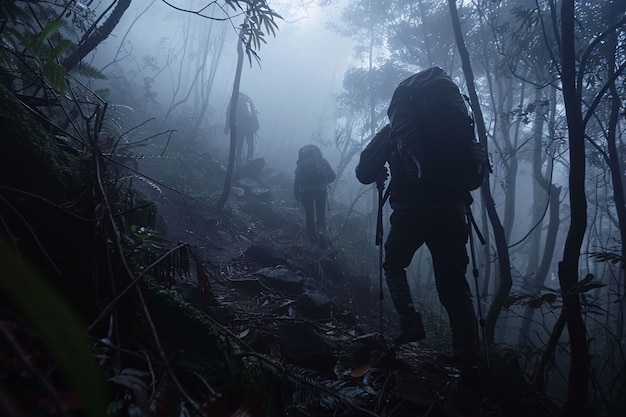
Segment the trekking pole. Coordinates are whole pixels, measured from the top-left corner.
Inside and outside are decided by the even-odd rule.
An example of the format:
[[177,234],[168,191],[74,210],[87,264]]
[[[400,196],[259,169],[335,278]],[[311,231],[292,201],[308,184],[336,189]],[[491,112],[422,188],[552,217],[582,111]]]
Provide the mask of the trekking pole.
[[299,229],[297,241],[301,247],[304,243],[304,233],[303,216],[302,211],[303,213],[303,206],[301,200],[299,203],[299,213],[298,218],[299,222]]
[[330,221],[331,217],[330,205],[329,201],[330,191],[331,189],[330,184],[327,184],[327,190],[326,207],[327,213],[325,226],[327,230],[324,232],[328,231],[329,245],[329,247],[332,241],[332,236],[333,232]]
[[380,318],[380,333],[383,334],[383,243],[382,245],[383,237],[383,223],[382,219],[383,209],[383,189],[385,184],[382,180],[377,182],[378,200],[377,225],[376,228],[375,244],[379,247],[378,261],[379,265],[379,288]]
[[482,312],[481,301],[478,282],[479,272],[477,265],[476,256],[474,245],[473,230],[475,231],[479,239],[483,245],[487,242],[485,240],[480,232],[473,216],[469,205],[467,205],[467,212],[469,232],[469,241],[474,281],[476,290],[477,306],[479,317],[479,323],[481,330],[485,353],[485,364],[488,371],[490,368],[490,363],[488,349],[488,345],[486,337],[485,322]]
[[380,313],[380,333],[383,334],[383,259],[383,208],[386,201],[389,196],[389,187],[383,196],[383,192],[385,185],[385,179],[377,181],[376,185],[378,193],[378,202],[377,223],[375,239],[375,243],[379,248],[378,258],[379,268],[379,291]]

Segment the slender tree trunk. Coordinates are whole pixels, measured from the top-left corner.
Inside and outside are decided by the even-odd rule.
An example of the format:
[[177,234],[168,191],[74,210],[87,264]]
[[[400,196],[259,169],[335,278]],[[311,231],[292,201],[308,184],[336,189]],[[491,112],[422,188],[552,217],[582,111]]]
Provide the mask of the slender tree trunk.
[[[493,344],[495,336],[495,325],[512,285],[512,280],[510,268],[510,260],[504,230],[498,216],[488,182],[487,180],[481,187],[481,194],[483,198],[483,203],[486,207],[493,230],[499,262],[499,273],[500,279],[498,289],[494,300],[487,314],[485,323],[486,343]],[[448,0],[449,7],[456,41],[459,51],[470,98],[476,121],[476,126],[481,143],[487,148],[487,135],[481,108],[476,91],[470,59],[463,36],[455,0]]]
[[545,212],[544,207],[549,204],[549,197],[546,189],[541,182],[545,181],[542,168],[545,158],[543,150],[543,142],[544,124],[547,104],[543,99],[543,90],[538,88],[535,91],[534,101],[535,113],[532,129],[533,135],[532,164],[533,174],[532,189],[533,193],[531,210],[532,214],[532,233],[529,248],[529,259],[526,268],[526,276],[531,277],[536,273],[538,267],[542,245],[542,226],[544,222]]
[[198,117],[195,120],[192,132],[196,133],[200,132],[200,127],[204,119],[204,116],[209,112],[211,94],[224,45],[225,39],[225,33],[223,29],[209,41],[212,45],[212,62],[208,69],[208,73],[203,77],[204,83],[199,92],[200,109]]
[[502,220],[504,232],[507,241],[511,241],[511,235],[515,221],[516,197],[517,186],[518,166],[517,146],[514,135],[512,138],[513,128],[510,118],[513,108],[513,97],[514,91],[513,86],[512,77],[498,77],[496,84],[498,88],[498,96],[502,98],[499,104],[501,107],[495,113],[500,115],[500,139],[503,144],[503,164],[505,171],[505,199]]
[[85,38],[80,41],[76,50],[63,60],[62,65],[65,70],[69,71],[75,67],[81,60],[109,36],[120,20],[130,5],[131,0],[118,0],[117,4],[105,22],[99,27],[95,27],[95,25],[88,30]]
[[229,113],[230,112],[229,124],[230,134],[230,144],[229,157],[223,190],[217,202],[217,206],[222,209],[223,209],[230,193],[231,185],[235,162],[236,152],[236,128],[236,112],[244,57],[243,50],[243,39],[237,39],[237,55],[238,57],[236,71],[230,103]]
[[566,315],[564,310],[562,310],[553,328],[553,330],[547,343],[538,365],[537,366],[531,379],[531,383],[537,392],[542,394],[545,393],[545,380],[544,376],[546,367],[553,360],[553,355],[566,324]]
[[[615,203],[616,212],[620,234],[621,248],[622,268],[626,267],[626,199],[624,194],[623,171],[617,146],[617,135],[619,116],[621,105],[621,100],[616,86],[613,80],[610,85],[611,103],[611,110],[607,135],[607,141],[609,165],[613,187],[613,195]],[[623,309],[624,297],[620,297],[619,294],[623,293],[624,283],[618,283],[616,290],[618,302],[620,307],[616,312],[616,323],[615,330],[617,339],[622,340],[624,333]],[[613,33],[608,38],[607,56],[609,77],[614,75],[616,67],[615,56],[617,53],[617,34]]]
[[589,411],[588,383],[589,379],[589,355],[585,324],[582,317],[580,295],[575,288],[578,282],[578,268],[581,248],[587,224],[587,206],[585,192],[585,161],[584,128],[581,105],[581,99],[576,89],[576,67],[574,17],[575,13],[574,0],[564,0],[561,5],[562,76],[562,84],[568,131],[570,166],[569,180],[570,208],[571,217],[569,230],[566,238],[562,261],[559,264],[559,280],[563,297],[565,314],[571,351],[571,356],[567,397],[561,414],[568,417],[587,416]]
[[[531,250],[536,251],[537,261],[533,261],[532,270],[528,269],[528,274],[533,276],[531,287],[534,290],[541,288],[544,284],[551,268],[553,259],[556,241],[560,224],[560,198],[561,188],[551,183],[550,179],[553,171],[553,162],[548,160],[548,170],[544,175],[542,168],[545,161],[542,139],[543,133],[543,123],[546,112],[543,108],[549,105],[543,101],[538,89],[535,101],[536,119],[533,125],[534,135],[533,164],[533,173],[535,193],[534,202],[533,225],[536,229]],[[527,305],[524,310],[520,331],[520,343],[525,343],[529,339],[532,322],[536,309]],[[544,204],[548,205],[548,213],[547,232],[544,237],[541,231],[544,220]],[[543,255],[539,257],[539,251],[543,246]]]

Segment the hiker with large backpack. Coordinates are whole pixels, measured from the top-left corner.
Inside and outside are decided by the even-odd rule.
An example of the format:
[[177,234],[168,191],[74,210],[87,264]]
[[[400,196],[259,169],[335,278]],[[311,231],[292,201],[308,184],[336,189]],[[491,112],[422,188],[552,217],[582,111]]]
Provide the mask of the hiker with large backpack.
[[328,184],[332,183],[335,179],[336,175],[329,163],[322,155],[321,150],[316,145],[310,144],[299,149],[294,182],[294,196],[296,200],[301,203],[305,213],[307,234],[311,244],[317,245],[322,249],[326,249],[328,244],[325,234],[326,226],[326,217],[325,213],[327,202],[327,192]]
[[457,86],[441,68],[435,67],[415,74],[401,82],[395,91],[388,108],[389,124],[382,128],[361,153],[356,175],[360,183],[384,185],[389,173],[385,164],[389,165],[391,180],[386,193],[393,211],[390,218],[391,226],[384,245],[385,257],[382,267],[391,299],[400,317],[400,334],[393,340],[396,346],[422,340],[426,335],[420,313],[416,311],[407,280],[406,272],[416,251],[425,244],[430,251],[439,299],[448,314],[451,328],[453,356],[461,372],[461,380],[468,383],[477,376],[480,357],[478,322],[474,311],[470,289],[465,275],[469,260],[466,249],[469,233],[466,210],[471,201],[470,191],[479,187],[486,178],[489,167],[486,151],[475,139],[472,119]]
[[[256,134],[260,127],[257,112],[253,102],[249,96],[239,91],[237,102],[235,122],[236,130],[236,149],[235,164],[240,165],[242,161],[244,142],[247,146],[247,152],[245,161],[248,162],[254,158]],[[230,130],[230,104],[229,102],[226,118],[226,122],[224,134],[228,134]]]

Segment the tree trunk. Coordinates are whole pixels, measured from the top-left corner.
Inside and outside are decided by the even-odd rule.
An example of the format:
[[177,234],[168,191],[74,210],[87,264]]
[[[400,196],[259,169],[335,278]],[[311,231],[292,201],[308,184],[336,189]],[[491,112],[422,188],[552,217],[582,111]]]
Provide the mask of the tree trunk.
[[86,56],[108,37],[116,26],[130,5],[131,0],[118,0],[117,5],[103,24],[99,27],[92,26],[81,40],[74,52],[64,59],[61,66],[68,72],[72,69]]
[[571,215],[570,226],[566,239],[562,260],[559,264],[559,280],[563,297],[565,318],[569,335],[571,354],[568,389],[562,415],[568,417],[587,416],[589,411],[588,381],[589,377],[589,353],[587,343],[586,330],[581,311],[580,295],[575,288],[578,282],[578,267],[581,248],[587,224],[587,206],[585,192],[585,170],[584,124],[583,122],[580,96],[576,90],[576,65],[574,19],[575,9],[574,0],[563,0],[561,7],[562,76],[563,93],[568,130],[570,165],[569,181],[570,211]]
[[[500,279],[496,296],[487,314],[485,324],[486,342],[491,345],[494,341],[495,325],[504,303],[510,292],[512,281],[509,255],[504,230],[498,216],[488,182],[486,181],[481,187],[481,195],[483,199],[483,203],[486,207],[493,230],[499,263],[499,273]],[[470,59],[463,36],[455,0],[448,0],[452,23],[466,81],[471,103],[475,118],[476,126],[481,143],[487,148],[487,135],[479,100],[476,91]]]
[[[535,101],[536,114],[533,126],[534,136],[533,162],[534,196],[533,205],[535,206],[533,217],[534,236],[532,246],[533,252],[531,258],[536,259],[532,261],[532,266],[528,269],[527,274],[533,277],[531,284],[531,290],[539,290],[544,284],[552,266],[556,241],[560,224],[560,198],[561,188],[551,183],[553,167],[553,161],[548,161],[548,170],[544,175],[542,168],[545,161],[542,139],[544,129],[543,124],[544,118],[547,112],[543,107],[548,107],[548,103],[542,99],[541,91],[537,90]],[[520,328],[519,340],[521,344],[526,343],[530,337],[530,330],[536,309],[527,305],[524,310],[522,322]],[[541,233],[545,215],[543,207],[545,203],[549,212],[547,227],[547,232],[545,236]],[[539,251],[543,246],[543,255],[539,257]],[[550,93],[555,94],[553,88]]]
[[[496,114],[501,115],[499,118],[500,134],[500,139],[503,144],[502,162],[505,172],[505,194],[504,209],[502,217],[502,221],[505,237],[509,243],[511,240],[511,236],[515,220],[517,181],[519,164],[518,162],[517,135],[513,135],[513,127],[510,119],[513,109],[513,104],[514,86],[512,77],[497,77],[496,82],[498,90],[498,96],[502,98],[499,102],[500,107],[496,110]],[[520,100],[523,100],[523,83],[520,94]]]
[[230,103],[229,113],[230,113],[229,123],[230,135],[230,144],[229,157],[223,190],[217,202],[217,206],[222,210],[230,194],[231,185],[235,162],[236,152],[236,127],[236,113],[243,62],[243,40],[238,38],[237,45],[237,55],[238,57],[236,71]]
[[[553,258],[556,241],[560,224],[560,198],[561,188],[550,184],[549,201],[549,213],[548,228],[543,248],[544,249],[541,262],[534,274],[532,285],[532,289],[539,289],[544,285],[551,267]],[[530,330],[536,309],[530,306],[526,306],[524,310],[522,323],[520,329],[520,343],[525,343],[530,337]]]
[[[611,95],[611,111],[608,125],[607,142],[609,166],[611,175],[616,212],[620,234],[621,248],[622,268],[626,268],[626,199],[624,194],[623,171],[617,144],[617,139],[620,108],[621,108],[621,101],[618,90],[614,81],[611,81],[609,90]],[[607,44],[608,77],[610,78],[615,74],[616,68],[616,62],[615,57],[618,52],[618,43],[617,34],[614,33],[608,36]],[[619,293],[623,292],[624,284],[620,285],[618,283],[616,291],[619,301],[620,307],[616,316],[617,319],[615,328],[617,341],[622,339],[624,333],[623,310],[624,297],[619,297]],[[618,16],[623,15],[624,11],[615,3],[615,8],[613,16]]]

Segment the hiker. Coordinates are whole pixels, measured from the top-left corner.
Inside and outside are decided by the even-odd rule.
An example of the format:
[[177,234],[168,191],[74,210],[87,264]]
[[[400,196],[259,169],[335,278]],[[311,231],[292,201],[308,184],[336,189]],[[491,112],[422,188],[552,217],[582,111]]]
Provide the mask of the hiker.
[[310,243],[318,245],[320,249],[326,249],[328,245],[325,234],[326,226],[326,218],[325,213],[327,202],[327,192],[328,184],[332,183],[335,179],[336,175],[329,163],[322,155],[321,150],[316,145],[310,144],[300,148],[298,155],[298,160],[295,172],[294,189],[294,194],[296,201],[300,201],[305,213],[307,234]]
[[[471,201],[470,192],[461,188],[431,187],[424,182],[430,168],[429,163],[436,156],[422,154],[413,171],[406,169],[405,148],[397,145],[408,136],[407,127],[415,128],[419,120],[405,120],[403,125],[394,103],[395,93],[388,112],[390,123],[379,130],[361,154],[355,175],[362,184],[378,183],[379,188],[383,186],[389,174],[385,163],[389,164],[391,179],[388,191],[392,213],[390,219],[391,226],[384,245],[385,257],[382,266],[390,296],[400,318],[400,334],[393,340],[396,346],[422,340],[426,336],[420,313],[415,309],[407,280],[406,272],[416,251],[425,243],[432,257],[437,292],[441,303],[449,315],[452,338],[453,356],[462,374],[461,379],[475,373],[480,360],[478,326],[469,286],[465,276],[469,260],[466,248],[469,230],[466,218],[466,207]],[[419,133],[426,135],[433,131],[437,132],[431,146],[441,146],[444,152],[454,152],[447,141],[453,137],[465,135],[467,110],[457,87],[465,113],[461,118],[462,112],[452,112],[453,116],[445,120],[437,114],[426,112],[420,119],[423,123],[436,122],[441,124],[432,130],[424,129]],[[488,165],[486,152],[480,144],[473,140],[464,155],[477,173],[472,187],[476,188],[485,178]],[[424,108],[438,109],[442,93],[431,91],[429,97],[408,97],[407,102],[414,106],[424,104]],[[444,77],[436,82],[452,81],[438,66],[432,73],[423,75],[431,78]],[[452,174],[457,175],[458,166],[443,167]],[[404,85],[412,83],[408,78]]]
[[[253,101],[246,94],[239,92],[237,103],[235,124],[236,130],[236,149],[235,164],[240,165],[242,161],[244,142],[247,144],[247,153],[245,161],[248,162],[254,158],[256,132],[259,130],[259,123],[256,110]],[[224,134],[229,134],[230,130],[230,102],[226,114],[226,122]]]

